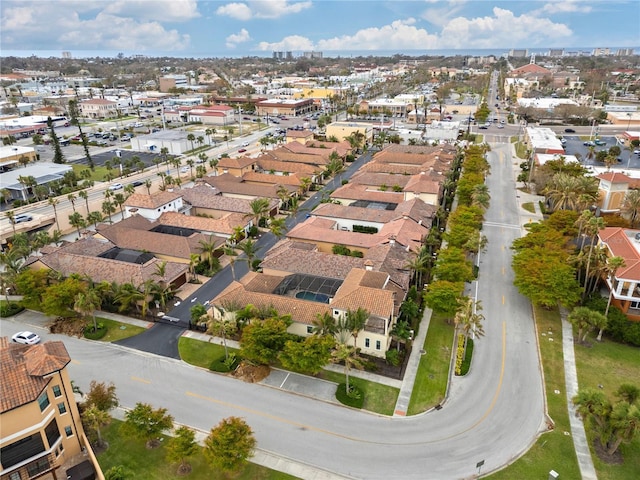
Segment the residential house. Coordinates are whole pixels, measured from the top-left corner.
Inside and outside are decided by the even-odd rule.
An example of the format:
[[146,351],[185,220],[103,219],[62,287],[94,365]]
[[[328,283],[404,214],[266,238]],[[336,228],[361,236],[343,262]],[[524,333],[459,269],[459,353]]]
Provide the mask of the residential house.
[[337,122],[333,122],[327,125],[325,129],[326,137],[329,138],[336,137],[340,143],[341,142],[357,133],[363,134],[362,147],[372,144],[374,129],[372,124],[368,122],[344,121],[339,121]]
[[297,189],[294,187],[279,184],[269,185],[258,185],[247,183],[243,179],[227,173],[216,176],[207,176],[202,179],[207,183],[218,190],[222,196],[248,200],[252,200],[257,198],[280,199],[279,190],[280,186],[289,192],[289,196],[296,195]]
[[217,170],[225,174],[230,174],[237,177],[242,177],[244,173],[255,171],[257,159],[247,156],[242,156],[240,157],[223,157],[218,160]]
[[[184,262],[164,261],[148,252],[149,243],[145,245],[143,240],[136,243],[141,248],[133,249],[119,246],[100,235],[95,235],[58,247],[52,247],[43,255],[39,257],[29,257],[28,266],[32,269],[45,269],[54,271],[65,277],[75,274],[88,278],[97,283],[102,282],[131,283],[136,286],[143,284],[147,280],[158,280],[155,274],[160,264],[165,264],[165,281],[177,288],[184,284],[187,280],[188,265]],[[169,251],[166,258],[176,258],[181,254]],[[135,238],[136,232],[128,236]]]
[[189,213],[189,206],[183,202],[182,193],[165,190],[152,193],[153,194],[135,193],[131,194],[126,200],[124,204],[124,217],[127,218],[133,215],[138,215],[149,220],[157,220],[163,213],[170,212]]
[[[219,191],[207,184],[201,183],[191,188],[182,189],[183,200],[191,205],[191,214],[197,216],[201,216],[219,219],[226,216],[230,213],[237,213],[242,214],[245,218],[252,215],[251,200],[231,197],[221,195]],[[269,199],[269,216],[273,216],[277,214],[280,200],[276,199]]]
[[305,145],[308,141],[312,141],[314,138],[314,133],[310,130],[298,130],[288,129],[286,132],[286,143],[291,143],[295,142]]
[[0,337],[0,383],[2,387],[0,398],[0,475],[3,480],[12,480],[40,478],[50,474],[55,478],[65,478],[74,469],[82,469],[93,475],[82,478],[105,479],[85,434],[74,395],[74,390],[67,368],[72,359],[62,341],[50,341],[35,345],[10,344],[7,337]]
[[599,180],[598,191],[598,206],[601,212],[619,212],[623,204],[625,196],[629,190],[630,185],[636,188],[640,186],[637,179],[633,179],[623,173],[618,172],[608,171],[600,174],[595,177]]
[[618,256],[624,259],[625,266],[618,268],[612,276],[604,278],[611,295],[611,304],[620,308],[631,321],[640,321],[640,230],[617,227],[606,227],[598,232],[598,245],[606,248],[608,257]]

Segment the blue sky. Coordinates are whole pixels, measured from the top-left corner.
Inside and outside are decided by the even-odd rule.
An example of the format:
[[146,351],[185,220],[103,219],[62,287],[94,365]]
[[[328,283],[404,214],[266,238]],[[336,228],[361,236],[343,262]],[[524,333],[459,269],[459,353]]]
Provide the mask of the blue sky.
[[451,49],[471,50],[476,49],[547,48],[640,47],[640,2],[636,0],[553,0],[549,1],[421,0],[264,0],[260,1],[220,0],[2,0],[0,23],[0,46],[2,55],[60,56],[62,51],[70,51],[74,57],[99,55],[112,56],[118,53],[190,57],[259,55],[270,56],[272,51],[372,52],[385,51],[396,53]]

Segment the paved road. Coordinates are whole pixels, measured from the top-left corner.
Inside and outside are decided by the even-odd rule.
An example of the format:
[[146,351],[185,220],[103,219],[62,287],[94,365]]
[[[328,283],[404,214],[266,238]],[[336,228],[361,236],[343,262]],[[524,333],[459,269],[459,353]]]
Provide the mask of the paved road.
[[[476,463],[484,460],[483,473],[499,468],[525,452],[545,425],[542,384],[530,305],[512,286],[509,245],[520,233],[509,147],[496,146],[489,156],[493,171],[487,180],[493,197],[483,232],[489,241],[486,253],[482,254],[477,292],[484,306],[486,336],[477,340],[471,372],[466,377],[452,379],[448,399],[440,410],[415,417],[388,418],[336,406],[257,385],[247,384],[189,366],[180,361],[120,347],[42,333],[44,339],[57,338],[64,340],[73,359],[69,374],[82,389],[92,380],[115,382],[122,406],[131,407],[140,400],[168,408],[177,421],[206,431],[229,414],[245,417],[254,430],[260,447],[278,454],[346,476],[367,479],[403,478],[408,479],[434,478],[439,479],[469,478],[477,473]],[[2,320],[3,334],[12,334],[20,325]]]

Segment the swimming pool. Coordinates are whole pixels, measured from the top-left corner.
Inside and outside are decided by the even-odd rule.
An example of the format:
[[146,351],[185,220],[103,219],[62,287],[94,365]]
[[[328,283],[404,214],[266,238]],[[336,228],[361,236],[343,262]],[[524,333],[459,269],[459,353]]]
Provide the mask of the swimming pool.
[[329,298],[326,294],[316,293],[309,291],[300,291],[295,294],[295,298],[322,303],[329,303]]

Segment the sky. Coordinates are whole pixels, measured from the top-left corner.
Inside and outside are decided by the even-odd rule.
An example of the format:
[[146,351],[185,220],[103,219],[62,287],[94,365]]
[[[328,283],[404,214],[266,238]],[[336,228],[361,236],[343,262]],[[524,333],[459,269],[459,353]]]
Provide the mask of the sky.
[[640,0],[553,0],[549,1],[523,0],[496,1],[482,0],[243,0],[3,0],[0,12],[0,55],[60,56],[62,51],[70,51],[73,57],[114,56],[119,53],[180,57],[212,57],[271,56],[272,51],[292,51],[295,55],[307,50],[335,54],[357,52],[374,55],[378,52],[404,53],[438,51],[455,49],[465,51],[484,49],[508,51],[513,48],[547,48],[640,47]]

